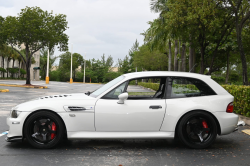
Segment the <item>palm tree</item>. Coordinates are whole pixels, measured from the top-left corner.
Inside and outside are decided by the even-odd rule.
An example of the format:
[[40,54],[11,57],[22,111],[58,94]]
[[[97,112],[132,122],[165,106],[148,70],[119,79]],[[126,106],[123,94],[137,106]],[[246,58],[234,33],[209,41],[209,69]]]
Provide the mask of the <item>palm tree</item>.
[[[7,55],[7,50],[8,46],[4,44],[0,46],[0,55],[2,58],[2,68],[4,68],[4,61],[8,54]],[[4,71],[2,74],[2,77],[4,77]]]
[[[20,62],[23,62],[21,55],[18,54],[17,60],[18,60],[19,65],[18,78],[20,78],[20,71],[21,65],[22,63]],[[25,49],[23,49],[19,52],[24,56],[25,56]]]
[[[169,62],[168,69],[170,71],[171,71],[172,63],[172,58],[171,43],[171,39],[173,39],[177,38],[176,36],[176,32],[170,31],[171,30],[165,28],[168,23],[167,24],[168,19],[167,21],[163,16],[165,13],[169,11],[169,9],[167,5],[167,0],[151,0],[150,7],[151,11],[158,13],[160,13],[159,18],[154,20],[153,22],[149,22],[150,26],[150,28],[146,31],[145,36],[145,41],[148,42],[151,47],[151,49],[157,48],[161,50],[162,50],[168,46],[168,52],[169,50],[168,57]],[[175,43],[174,67],[174,71],[176,71],[178,70],[177,65],[177,56],[178,52],[177,50],[177,46]]]

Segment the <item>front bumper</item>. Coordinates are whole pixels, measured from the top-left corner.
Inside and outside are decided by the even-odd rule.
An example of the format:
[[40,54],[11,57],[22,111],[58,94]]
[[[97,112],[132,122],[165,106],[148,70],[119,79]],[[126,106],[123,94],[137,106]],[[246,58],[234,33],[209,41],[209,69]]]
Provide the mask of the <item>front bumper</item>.
[[5,140],[7,142],[22,142],[23,138],[22,136],[16,136],[14,137],[6,137]]
[[239,116],[233,113],[221,112],[218,112],[214,113],[214,114],[218,120],[221,128],[221,132],[220,135],[225,135],[230,133],[236,130],[239,117],[237,117]]
[[[7,117],[6,122],[9,127],[9,131],[7,135],[7,139],[10,140],[16,139],[20,137],[23,137],[23,127],[25,120],[30,113],[31,112],[21,112],[17,118],[13,118],[9,117],[11,116]],[[8,142],[10,142],[9,140]]]

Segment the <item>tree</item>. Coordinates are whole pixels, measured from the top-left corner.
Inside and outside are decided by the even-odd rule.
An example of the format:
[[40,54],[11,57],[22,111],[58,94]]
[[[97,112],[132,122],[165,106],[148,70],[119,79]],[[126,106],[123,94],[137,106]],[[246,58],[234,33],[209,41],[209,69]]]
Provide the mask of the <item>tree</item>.
[[137,40],[137,38],[135,42],[129,51],[130,61],[128,62],[132,65],[130,66],[131,72],[134,71],[135,71],[135,67],[136,67],[138,66],[133,66],[134,55],[138,50],[139,46],[139,42]]
[[[17,17],[7,16],[3,23],[3,27],[4,31],[3,35],[6,36],[6,43],[11,45],[14,50],[21,56],[26,68],[27,75],[26,80],[26,84],[30,84],[30,69],[32,57],[34,53],[40,49],[45,47],[49,47],[50,49],[54,49],[54,46],[58,46],[59,51],[65,51],[69,48],[67,47],[68,43],[68,36],[63,32],[68,28],[67,26],[66,15],[60,14],[53,16],[51,11],[51,13],[44,11],[38,7],[27,7],[21,10]],[[16,46],[20,49],[22,44],[24,45],[25,49],[25,58],[19,50],[14,47]]]
[[163,51],[163,49],[166,53],[167,55],[167,50],[169,50],[168,57],[168,70],[171,71],[172,63],[171,44],[171,40],[172,33],[166,29],[165,28],[166,24],[167,24],[165,19],[164,18],[160,16],[158,19],[153,20],[153,22],[149,22],[150,28],[144,33],[143,34],[145,38],[144,39],[144,40],[147,44],[152,52],[154,50],[159,50]]
[[146,44],[145,44],[140,47],[139,46],[139,50],[134,56],[134,64],[140,68],[141,69],[143,68],[144,70],[151,71],[163,71],[168,69],[167,61],[166,56],[165,54],[158,50],[151,51],[148,45]]
[[[0,46],[0,55],[2,58],[2,67],[4,70],[4,64],[5,66],[4,61],[7,56],[7,45],[3,44],[1,45]],[[2,72],[2,77],[4,77],[4,72]]]
[[[41,79],[42,77],[45,81],[46,76],[47,66],[48,49],[48,48],[44,48],[40,50],[40,69],[41,67],[40,71]],[[49,69],[51,69],[55,61],[58,57],[54,56],[56,57],[53,56],[54,52],[52,49],[49,53]]]
[[3,27],[4,19],[1,15],[0,17],[0,47],[3,46],[4,42],[5,44],[6,39],[6,35],[4,35],[4,31]]
[[246,22],[250,17],[250,7],[249,0],[224,0],[224,5],[226,9],[233,12],[234,16],[234,22],[236,30],[237,42],[240,54],[242,64],[242,68],[243,72],[242,73],[243,83],[244,85],[248,85],[247,67],[247,63],[244,49],[242,41],[242,31]]
[[130,60],[128,56],[126,55],[124,59],[122,60],[123,59],[118,59],[118,71],[124,74],[127,73],[131,72],[132,63],[131,65]]
[[[71,70],[71,53],[69,52],[67,52],[60,55],[60,57],[59,68],[61,72],[61,78],[63,79],[60,79],[65,81],[69,79],[69,75]],[[76,71],[78,67],[82,65],[84,61],[82,56],[81,55],[77,53],[73,53],[72,56],[72,65],[73,79],[75,79]]]

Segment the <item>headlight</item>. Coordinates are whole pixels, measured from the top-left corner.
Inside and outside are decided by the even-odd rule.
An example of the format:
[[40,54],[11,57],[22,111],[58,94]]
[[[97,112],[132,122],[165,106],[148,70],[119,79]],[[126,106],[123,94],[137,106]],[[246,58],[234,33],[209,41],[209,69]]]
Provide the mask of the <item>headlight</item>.
[[21,112],[16,110],[12,110],[10,114],[10,117],[13,118],[17,118]]

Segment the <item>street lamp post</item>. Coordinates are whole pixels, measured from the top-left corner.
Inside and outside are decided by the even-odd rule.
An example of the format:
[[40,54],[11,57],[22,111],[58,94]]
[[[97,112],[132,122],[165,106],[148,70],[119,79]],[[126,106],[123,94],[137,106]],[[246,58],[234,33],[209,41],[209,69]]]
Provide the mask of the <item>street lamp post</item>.
[[72,58],[73,48],[73,44],[72,44],[71,57],[71,67],[70,80],[70,84],[74,83],[73,82],[72,75]]
[[49,84],[49,49],[48,47],[48,51],[47,62],[47,71],[46,80],[46,84]]
[[83,83],[85,83],[85,72],[86,60],[86,54],[85,52],[84,65],[84,72]]

